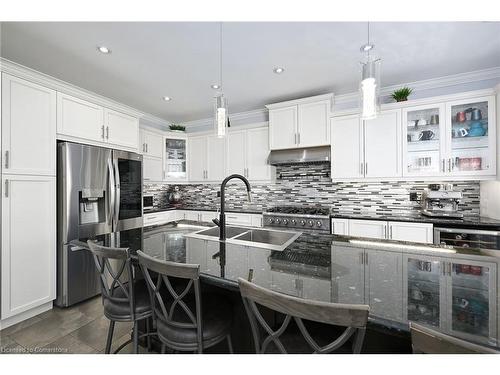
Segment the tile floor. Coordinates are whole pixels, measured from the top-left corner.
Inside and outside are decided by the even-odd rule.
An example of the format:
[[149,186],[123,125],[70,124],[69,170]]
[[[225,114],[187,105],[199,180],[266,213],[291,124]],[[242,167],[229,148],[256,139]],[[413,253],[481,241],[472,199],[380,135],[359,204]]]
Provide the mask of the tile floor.
[[[109,322],[103,315],[103,309],[100,296],[63,310],[55,307],[51,310],[23,322],[0,331],[0,353],[48,353],[52,354],[63,353],[95,354],[104,352]],[[132,327],[132,323],[117,322],[115,326],[112,351],[129,339]],[[130,343],[119,353],[132,353],[132,347]]]

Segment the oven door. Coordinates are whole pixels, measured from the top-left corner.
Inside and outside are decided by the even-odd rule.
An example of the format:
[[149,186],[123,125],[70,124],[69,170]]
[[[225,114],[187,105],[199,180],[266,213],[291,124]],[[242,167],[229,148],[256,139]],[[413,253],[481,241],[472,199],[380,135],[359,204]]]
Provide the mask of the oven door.
[[456,247],[473,248],[496,250],[500,250],[500,232],[496,231],[452,228],[438,228],[440,227],[434,229],[434,243],[448,245]]
[[113,150],[113,164],[115,184],[114,205],[113,215],[114,217],[113,223],[114,231],[118,231],[136,228],[143,226],[143,202],[142,189],[143,185],[142,174],[142,155],[129,152]]

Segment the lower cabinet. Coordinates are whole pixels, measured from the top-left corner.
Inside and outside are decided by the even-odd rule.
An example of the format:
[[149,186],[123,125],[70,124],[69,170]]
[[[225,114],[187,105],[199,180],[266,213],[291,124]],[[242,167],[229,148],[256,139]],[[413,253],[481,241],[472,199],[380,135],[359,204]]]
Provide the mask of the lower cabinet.
[[402,266],[402,253],[389,251],[369,250],[353,247],[332,245],[332,302],[358,304],[369,304],[371,316],[400,322],[403,318],[402,295],[402,283],[403,279]]
[[[226,224],[229,225],[243,226],[260,227],[262,226],[262,215],[258,214],[239,213],[227,212],[226,215]],[[214,218],[219,218],[219,212],[213,211],[201,211],[183,210],[179,210],[178,219],[183,219],[193,221],[206,222],[211,223]]]
[[10,175],[2,175],[2,202],[1,277],[1,319],[5,319],[50,302],[56,298],[56,177],[40,176]]
[[388,239],[418,243],[433,243],[433,224],[429,223],[404,222],[394,221],[352,219],[332,218],[332,233],[339,235],[347,235],[357,237],[380,239]]
[[497,327],[497,264],[492,262],[481,262],[469,260],[460,260],[436,257],[429,257],[417,255],[405,255],[403,265],[405,278],[403,283],[404,319],[437,328],[454,336],[462,337],[469,340],[486,344],[495,344],[498,338]]

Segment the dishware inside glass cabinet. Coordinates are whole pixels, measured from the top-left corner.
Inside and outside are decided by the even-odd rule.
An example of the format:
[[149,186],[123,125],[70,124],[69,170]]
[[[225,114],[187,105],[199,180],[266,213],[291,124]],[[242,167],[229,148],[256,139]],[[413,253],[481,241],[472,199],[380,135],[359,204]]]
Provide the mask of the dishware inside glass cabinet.
[[416,259],[408,259],[408,269],[407,312],[408,320],[417,322],[437,327],[440,325],[440,277],[441,263],[437,261],[431,261]]
[[173,139],[165,138],[165,177],[168,179],[173,179],[177,180],[186,178],[186,139]]
[[458,105],[451,105],[451,158],[449,168],[452,171],[461,172],[488,170],[490,165],[488,130],[489,126],[488,119],[488,101],[463,103]]

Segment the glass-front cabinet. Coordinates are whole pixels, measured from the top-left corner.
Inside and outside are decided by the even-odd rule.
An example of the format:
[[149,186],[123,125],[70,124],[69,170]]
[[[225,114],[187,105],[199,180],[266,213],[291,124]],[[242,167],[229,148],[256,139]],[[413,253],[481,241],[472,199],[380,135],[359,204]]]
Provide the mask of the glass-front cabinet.
[[165,181],[183,181],[187,180],[186,158],[187,156],[187,138],[177,138],[168,136],[164,138],[164,178]]
[[495,134],[494,97],[480,97],[471,99],[452,102],[447,103],[446,110],[448,123],[447,132],[448,147],[447,172],[456,175],[485,174],[494,173],[494,161],[495,155],[492,151],[496,143]]
[[427,105],[403,108],[403,172],[405,176],[463,176],[496,175],[496,136],[494,96],[484,96]]
[[404,316],[408,322],[412,321],[432,327],[449,334],[479,343],[497,346],[497,310],[496,263],[469,261],[451,261],[446,258],[427,257],[416,255],[406,255],[404,265]]
[[404,173],[407,176],[429,176],[441,174],[444,168],[443,164],[445,147],[445,131],[444,133],[445,107],[444,103],[435,105],[421,106],[403,109],[403,133],[404,137],[403,141]]

